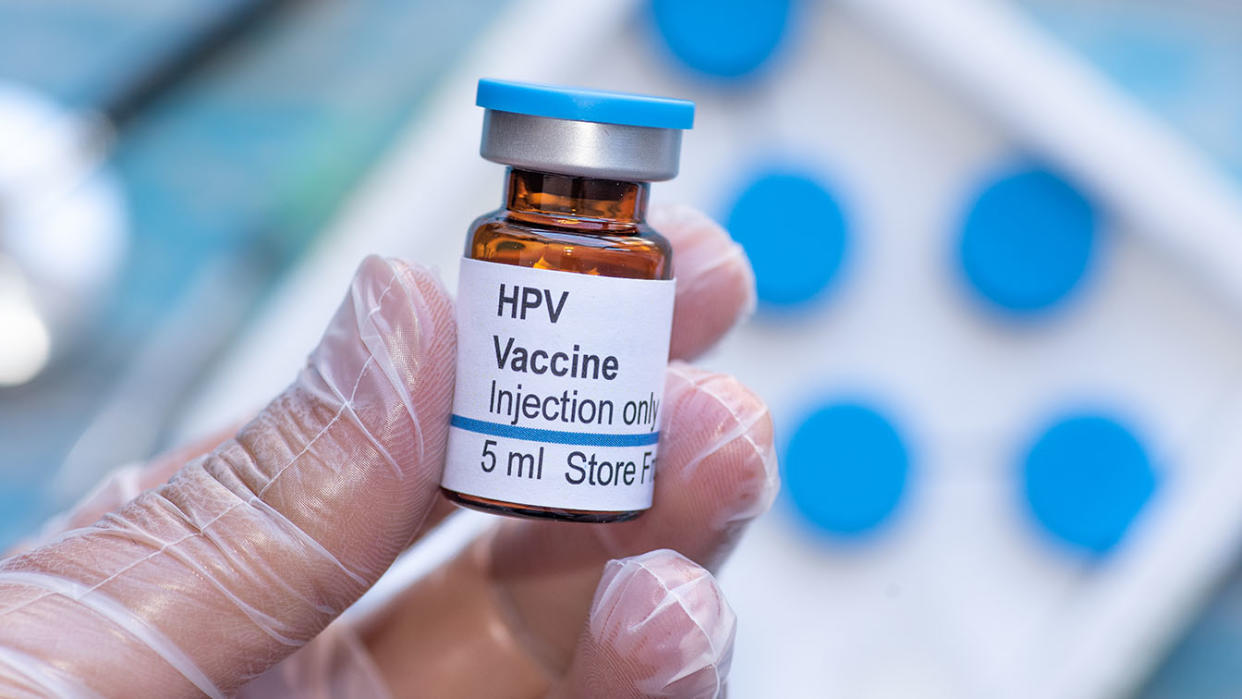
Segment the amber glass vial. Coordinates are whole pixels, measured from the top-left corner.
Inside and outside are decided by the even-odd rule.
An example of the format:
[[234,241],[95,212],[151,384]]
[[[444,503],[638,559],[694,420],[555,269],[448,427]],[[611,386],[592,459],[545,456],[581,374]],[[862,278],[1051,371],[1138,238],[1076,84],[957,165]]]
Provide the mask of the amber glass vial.
[[[508,172],[504,207],[477,219],[468,232],[465,255],[472,259],[533,268],[633,279],[672,279],[672,249],[667,241],[644,222],[649,184],[526,171],[510,168]],[[505,502],[443,489],[448,499],[470,508],[508,515],[588,522],[612,522],[636,518],[642,510],[616,511],[584,511]]]
[[[478,104],[486,108],[482,156],[507,165],[502,207],[475,220],[467,233],[464,255],[468,260],[602,277],[643,280],[672,280],[672,251],[668,241],[645,223],[650,182],[673,177],[678,167],[681,129],[689,128],[694,105],[684,101],[625,94],[484,80],[480,84]],[[645,509],[582,509],[517,502],[463,492],[444,486],[443,493],[453,502],[475,509],[504,515],[584,522],[612,522],[633,519]],[[454,451],[450,443],[450,469]]]

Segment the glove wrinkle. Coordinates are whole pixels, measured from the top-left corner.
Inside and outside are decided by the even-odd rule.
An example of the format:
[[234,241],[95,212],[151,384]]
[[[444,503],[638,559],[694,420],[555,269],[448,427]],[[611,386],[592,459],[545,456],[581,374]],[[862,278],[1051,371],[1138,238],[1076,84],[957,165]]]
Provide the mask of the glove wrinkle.
[[84,685],[76,678],[66,673],[55,665],[33,656],[0,646],[0,677],[4,676],[1,668],[7,667],[19,677],[9,677],[15,681],[22,677],[29,681],[21,686],[9,686],[5,687],[7,697],[11,699],[20,699],[24,697],[45,697],[50,692],[52,696],[80,699],[103,699],[102,695],[98,694]]
[[145,644],[148,648],[157,654],[202,692],[210,697],[223,699],[225,695],[197,666],[194,661],[160,631],[130,609],[98,591],[98,587],[108,581],[108,578],[93,586],[85,586],[62,577],[36,573],[3,570],[0,574],[0,585],[14,584],[41,589],[40,595],[16,607],[0,610],[0,618],[52,595],[56,595],[72,601],[106,620],[129,635]]

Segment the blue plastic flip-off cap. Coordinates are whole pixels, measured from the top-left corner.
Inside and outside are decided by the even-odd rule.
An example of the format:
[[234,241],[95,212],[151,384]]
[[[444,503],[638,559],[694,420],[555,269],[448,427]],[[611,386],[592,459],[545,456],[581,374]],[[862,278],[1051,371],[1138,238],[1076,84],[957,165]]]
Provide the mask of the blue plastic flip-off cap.
[[1157,476],[1149,457],[1140,441],[1120,423],[1106,416],[1091,414],[1074,414],[1062,418],[1046,429],[1031,446],[1022,462],[1022,487],[1031,512],[1048,533],[1070,545],[1095,554],[1105,554],[1120,542],[1157,488]]
[[1099,248],[1098,215],[1092,203],[1067,181],[1052,172],[1035,167],[1007,173],[990,182],[980,193],[967,215],[960,235],[958,252],[962,271],[973,290],[993,306],[1011,314],[1028,316],[1053,309],[1080,287]]
[[818,529],[840,537],[856,537],[868,534],[888,521],[898,507],[907,489],[910,469],[909,451],[901,435],[884,415],[865,405],[849,402],[831,402],[823,405],[804,420],[795,430],[782,459],[782,478],[785,492],[799,513]]
[[650,0],[650,10],[658,32],[670,51],[681,63],[706,77],[728,80],[737,80],[753,76],[770,62],[788,36],[795,9],[791,0]]
[[620,92],[489,79],[480,79],[475,104],[486,109],[546,118],[664,129],[691,129],[694,121],[694,103],[686,100]]
[[[745,249],[755,272],[758,299],[766,310],[789,309],[819,299],[838,275],[849,249],[849,229],[843,209],[827,186],[814,174],[795,170],[779,169],[758,171],[736,197],[726,217],[726,228]],[[791,254],[790,250],[799,251],[813,250],[815,254]],[[807,221],[808,212],[813,212],[813,221]]]
[[686,100],[589,89],[483,79],[478,84],[476,104],[486,109],[480,155],[489,160],[524,170],[623,181],[648,182],[672,179],[678,172],[682,131],[693,126],[694,104]]

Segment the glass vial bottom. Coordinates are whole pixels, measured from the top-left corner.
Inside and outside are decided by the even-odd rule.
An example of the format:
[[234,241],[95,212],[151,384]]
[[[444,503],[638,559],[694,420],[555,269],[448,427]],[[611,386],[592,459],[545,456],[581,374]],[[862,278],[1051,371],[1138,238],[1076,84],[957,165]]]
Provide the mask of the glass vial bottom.
[[484,512],[534,519],[545,519],[589,523],[606,523],[627,521],[637,518],[644,510],[624,511],[593,511],[564,509],[513,503],[470,495],[441,487],[441,491],[449,500],[460,505]]

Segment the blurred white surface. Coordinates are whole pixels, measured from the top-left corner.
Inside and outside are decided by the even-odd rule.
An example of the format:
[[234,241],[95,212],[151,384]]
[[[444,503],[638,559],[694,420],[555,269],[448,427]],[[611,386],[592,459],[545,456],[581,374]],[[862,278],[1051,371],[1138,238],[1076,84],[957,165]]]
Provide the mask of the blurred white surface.
[[[814,6],[795,30],[785,64],[762,83],[736,91],[703,87],[676,76],[652,49],[653,40],[629,3],[582,2],[572,11],[546,0],[530,0],[512,8],[470,61],[444,80],[443,89],[297,272],[288,279],[211,382],[184,428],[194,434],[245,412],[283,387],[317,339],[361,256],[375,251],[438,266],[451,288],[467,222],[498,203],[501,169],[476,157],[481,111],[473,106],[474,81],[481,75],[580,84],[688,97],[699,102],[697,128],[686,136],[682,176],[654,188],[656,200],[693,202],[715,213],[750,167],[791,161],[822,175],[846,207],[854,250],[832,297],[798,316],[756,319],[730,337],[706,364],[739,375],[769,401],[783,435],[812,400],[825,395],[865,395],[887,407],[910,440],[914,469],[909,491],[892,525],[866,540],[838,543],[812,533],[782,504],[754,528],[721,578],[740,619],[732,688],[736,696],[879,697],[1111,696],[1136,680],[1220,565],[1239,528],[1228,508],[1242,496],[1232,477],[1219,478],[1231,450],[1213,448],[1227,432],[1213,419],[1229,415],[1242,373],[1242,335],[1234,307],[1219,303],[1119,215],[1107,226],[1100,262],[1083,293],[1059,314],[1034,325],[1008,324],[980,311],[963,289],[950,258],[961,215],[981,179],[1022,157],[1028,139],[942,86],[922,61],[911,61],[873,25],[833,6]],[[1084,404],[1115,409],[1138,427],[1169,486],[1119,551],[1095,564],[1052,545],[1032,524],[1019,501],[1015,459],[1025,439],[1050,413]],[[381,584],[381,595],[444,556],[486,521],[475,517],[437,536],[431,549],[404,560]],[[1236,257],[1210,259],[1225,243],[1214,239],[1197,248],[1206,262],[1227,273]],[[1200,548],[1186,548],[1186,531],[1198,532]],[[1132,195],[1107,199],[1122,210]],[[1048,140],[1067,126],[1046,125]]]

